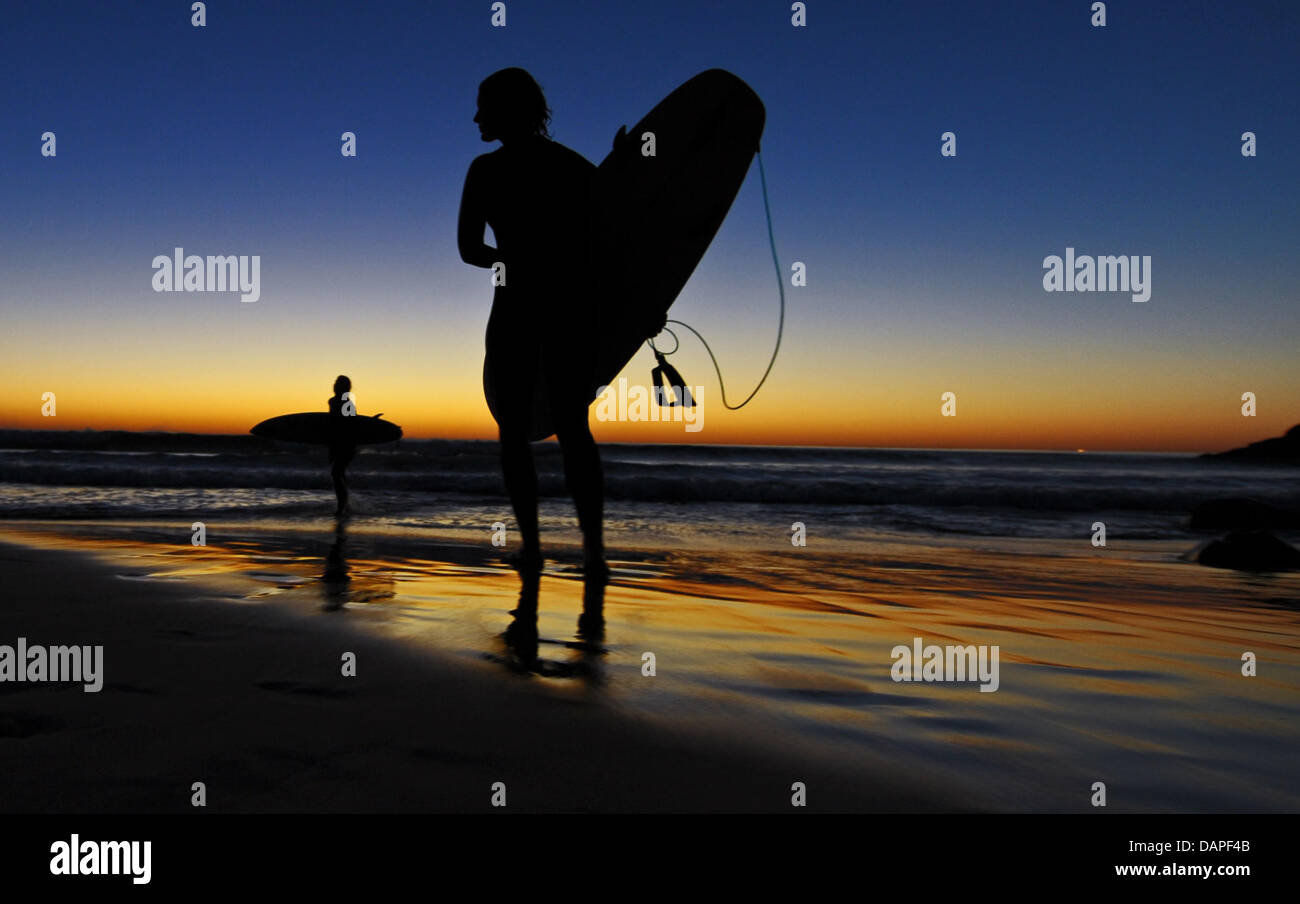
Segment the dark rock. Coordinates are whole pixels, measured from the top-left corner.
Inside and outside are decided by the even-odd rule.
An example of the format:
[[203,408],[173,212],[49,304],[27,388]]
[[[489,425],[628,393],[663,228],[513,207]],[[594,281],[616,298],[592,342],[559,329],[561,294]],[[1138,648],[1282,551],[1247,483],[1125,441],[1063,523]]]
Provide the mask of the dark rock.
[[1267,439],[1239,448],[1220,453],[1208,453],[1202,456],[1206,458],[1259,462],[1300,464],[1300,424],[1290,429],[1281,437]]
[[1199,504],[1192,511],[1189,526],[1195,530],[1227,529],[1246,530],[1254,529],[1293,530],[1300,529],[1300,512],[1285,509],[1251,499],[1235,497],[1209,500]]
[[1265,531],[1234,531],[1221,538],[1209,541],[1193,552],[1192,556],[1198,563],[1212,567],[1259,572],[1268,572],[1290,570],[1300,568],[1300,551]]

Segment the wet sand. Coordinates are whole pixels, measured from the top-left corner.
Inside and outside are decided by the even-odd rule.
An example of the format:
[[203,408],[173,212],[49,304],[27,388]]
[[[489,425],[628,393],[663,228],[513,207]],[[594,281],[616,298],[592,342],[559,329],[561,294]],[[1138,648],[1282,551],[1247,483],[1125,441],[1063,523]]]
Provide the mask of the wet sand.
[[[1300,772],[1293,763],[1300,724],[1300,576],[1242,574],[1189,564],[1174,543],[953,542],[881,541],[867,548],[620,550],[603,602],[604,634],[593,641],[581,631],[585,592],[565,550],[540,581],[536,620],[515,618],[521,586],[488,546],[375,533],[358,524],[344,536],[318,525],[224,525],[220,543],[199,549],[177,540],[175,525],[134,523],[5,523],[0,567],[10,591],[0,622],[0,642],[103,643],[108,674],[105,692],[0,684],[0,762],[16,810],[184,810],[192,781],[207,780],[212,810],[486,811],[492,782],[505,781],[511,810],[789,811],[792,783],[806,783],[810,809],[869,812],[914,810],[1090,812],[1093,782],[1107,783],[1109,810],[1131,812],[1293,812],[1300,808]],[[961,683],[893,682],[891,649],[920,637],[924,643],[998,645],[1001,671],[997,693]],[[339,676],[344,650],[358,652],[358,677]],[[1258,676],[1242,677],[1240,658],[1246,650],[1258,657]],[[655,653],[656,676],[641,673],[646,652]]]
[[[350,622],[286,605],[248,602],[248,585],[228,573],[176,581],[144,578],[134,569],[94,560],[82,552],[0,542],[0,643],[104,645],[105,682],[99,694],[71,685],[0,683],[0,808],[7,812],[188,812],[194,781],[206,783],[208,812],[491,812],[492,783],[505,782],[508,812],[789,811],[792,782],[804,781],[816,810],[914,810],[949,806],[930,789],[904,787],[886,774],[841,770],[794,750],[722,742],[712,731],[669,730],[586,696],[511,674],[492,662],[457,662],[394,635],[380,636]],[[357,677],[340,676],[343,653],[356,653]],[[501,573],[489,583],[510,594],[512,576]],[[458,593],[444,581],[442,593]]]

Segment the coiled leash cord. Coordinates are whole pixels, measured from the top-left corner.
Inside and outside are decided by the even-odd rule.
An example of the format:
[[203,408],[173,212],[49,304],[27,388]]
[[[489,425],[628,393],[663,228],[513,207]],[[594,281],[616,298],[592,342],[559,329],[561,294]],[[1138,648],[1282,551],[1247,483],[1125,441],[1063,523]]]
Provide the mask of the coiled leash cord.
[[[717,373],[724,407],[729,410],[738,410],[750,402],[762,387],[771,372],[778,354],[783,334],[785,308],[784,277],[779,262],[774,238],[769,201],[761,152],[757,152],[762,193],[771,254],[777,277],[780,305],[777,337],[771,357],[764,373],[751,393],[740,403],[733,405],[727,402],[725,383],[716,357],[707,340],[694,328],[682,321],[671,319],[665,322],[683,327],[697,337],[709,355]],[[674,404],[683,404],[693,408],[693,403],[684,383],[675,370],[664,360],[666,356],[675,353],[680,346],[680,339],[674,331],[665,326],[663,331],[672,335],[676,343],[671,351],[664,353],[659,350],[652,339],[646,340],[659,363],[669,371],[670,385],[682,387],[683,398]],[[658,367],[651,381],[657,386]]]

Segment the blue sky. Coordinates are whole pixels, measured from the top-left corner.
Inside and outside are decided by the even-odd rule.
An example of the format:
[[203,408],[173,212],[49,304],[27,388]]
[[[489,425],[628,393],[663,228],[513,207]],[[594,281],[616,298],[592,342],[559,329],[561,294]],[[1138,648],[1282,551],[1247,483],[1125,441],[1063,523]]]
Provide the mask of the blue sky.
[[[5,212],[0,229],[7,280],[0,308],[18,336],[50,320],[153,333],[177,344],[212,327],[201,304],[184,311],[148,291],[148,260],[180,243],[197,252],[263,255],[262,329],[284,338],[313,324],[344,322],[446,356],[460,374],[469,366],[447,343],[479,349],[490,296],[482,272],[462,265],[454,248],[455,213],[467,163],[485,147],[471,122],[477,82],[507,64],[529,68],[548,93],[555,138],[599,163],[617,126],[632,123],[678,83],[708,67],[728,68],[750,83],[768,106],[763,152],[780,255],[809,265],[809,288],[791,296],[790,386],[828,373],[877,382],[899,368],[891,353],[915,360],[971,355],[974,344],[1083,344],[1112,365],[1179,358],[1215,342],[1279,366],[1295,343],[1300,199],[1297,175],[1300,6],[1292,3],[1109,3],[1107,28],[1091,28],[1087,2],[809,3],[808,28],[791,28],[789,2],[507,2],[507,28],[490,27],[490,3],[208,3],[206,28],[191,28],[187,3],[40,3],[6,8],[1,48],[10,74],[0,91],[0,184]],[[775,295],[755,170],[674,314],[705,330],[742,385],[761,373],[773,335]],[[1041,292],[1041,260],[1070,244],[1086,254],[1150,254],[1155,261],[1153,302],[1129,308],[1108,297],[1064,300]],[[39,135],[58,133],[57,167],[39,156]],[[358,134],[358,158],[339,157],[339,134]],[[958,157],[939,158],[939,134],[957,133]],[[1239,135],[1257,132],[1259,157],[1242,158]]]

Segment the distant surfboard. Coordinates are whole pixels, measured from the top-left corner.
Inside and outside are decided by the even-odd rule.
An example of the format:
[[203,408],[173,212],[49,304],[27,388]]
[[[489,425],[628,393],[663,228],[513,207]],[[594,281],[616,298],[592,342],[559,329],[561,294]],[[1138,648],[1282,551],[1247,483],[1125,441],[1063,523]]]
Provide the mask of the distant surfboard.
[[[608,304],[598,325],[588,402],[594,400],[600,387],[611,383],[644,342],[643,324],[665,313],[685,286],[720,227],[743,182],[762,135],[766,112],[760,99],[744,81],[722,69],[710,69],[688,80],[652,109],[632,130],[620,129],[611,152],[594,172],[591,198],[593,258],[603,269],[592,277],[599,280],[596,290]],[[530,439],[540,440],[554,433],[541,373],[537,374]],[[494,418],[498,413],[490,365],[485,361],[484,391]],[[642,156],[643,134],[654,134],[655,156]]]
[[282,415],[262,421],[250,430],[253,435],[275,440],[322,445],[343,444],[361,445],[394,442],[403,435],[400,426],[374,416],[340,416],[322,412],[312,412]]

